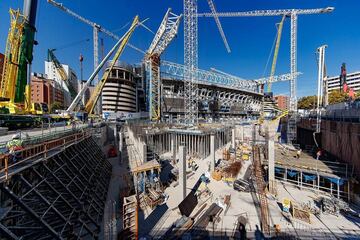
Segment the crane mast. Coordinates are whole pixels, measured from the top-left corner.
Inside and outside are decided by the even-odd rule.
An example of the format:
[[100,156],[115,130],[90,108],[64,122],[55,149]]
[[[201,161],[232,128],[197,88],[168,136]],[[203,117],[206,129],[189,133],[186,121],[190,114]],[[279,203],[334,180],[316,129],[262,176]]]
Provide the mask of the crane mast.
[[33,58],[33,47],[36,42],[35,39],[35,25],[37,5],[38,0],[24,0],[23,14],[21,14],[19,10],[10,9],[10,28],[7,40],[5,54],[3,74],[0,84],[1,101],[0,105],[4,112],[13,114],[18,113],[26,113],[31,111],[31,107],[30,96],[31,92],[30,85],[30,69]]
[[196,72],[198,68],[198,33],[197,0],[183,0],[184,24],[184,63],[185,67],[184,76],[184,110],[185,116],[184,123],[188,125],[192,125],[197,124],[198,116],[198,110],[197,95],[195,90],[197,89],[196,77]]
[[146,54],[145,60],[146,68],[150,74],[149,84],[150,82],[149,91],[149,105],[150,119],[153,121],[161,121],[161,89],[160,66],[160,57],[167,47],[177,34],[181,19],[182,15],[177,15],[171,12],[171,9],[168,9],[164,17]]

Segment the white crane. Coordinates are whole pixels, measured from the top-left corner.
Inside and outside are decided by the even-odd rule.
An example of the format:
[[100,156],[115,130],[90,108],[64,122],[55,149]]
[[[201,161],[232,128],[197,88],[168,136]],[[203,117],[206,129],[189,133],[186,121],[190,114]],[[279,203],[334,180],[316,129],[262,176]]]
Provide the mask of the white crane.
[[[79,20],[93,27],[93,44],[94,66],[94,70],[97,68],[98,64],[98,58],[99,60],[98,53],[98,35],[99,31],[104,33],[109,36],[118,41],[120,37],[116,35],[102,27],[98,24],[87,19],[74,12],[66,7],[61,3],[57,3],[56,1],[52,0],[47,0],[47,2]],[[128,46],[143,54],[145,54],[145,52],[129,43],[126,45]],[[96,80],[98,80],[98,76],[96,76]],[[146,26],[145,28],[149,30]]]
[[160,66],[160,56],[177,34],[181,19],[183,15],[177,15],[171,12],[171,9],[169,8],[166,13],[150,46],[146,53],[145,61],[147,70],[150,74],[150,78],[149,80],[150,84],[149,89],[149,104],[150,120],[155,121],[161,120],[161,89]]
[[214,14],[213,16],[223,41],[228,53],[232,52],[231,51],[231,50],[228,43],[224,32],[218,16],[217,17],[217,12],[213,0],[207,0],[212,13]]
[[185,115],[184,120],[187,125],[192,125],[197,124],[198,116],[198,108],[197,97],[195,89],[197,89],[196,78],[196,71],[198,67],[198,28],[197,5],[197,0],[183,0],[184,26],[184,63],[185,67],[184,76],[184,111]]
[[322,45],[317,49],[318,57],[318,80],[317,99],[317,115],[316,132],[320,134],[321,126],[321,111],[324,105],[323,102],[324,93],[324,89],[325,67],[325,50],[327,46],[328,45]]
[[335,9],[332,7],[325,7],[327,8],[307,9],[291,9],[269,10],[258,10],[243,12],[234,12],[210,13],[200,13],[196,15],[199,17],[215,17],[213,16],[222,17],[248,17],[271,16],[289,16],[291,19],[291,24],[290,63],[291,68],[289,73],[294,74],[293,78],[290,82],[290,111],[297,111],[296,86],[296,75],[293,73],[297,72],[297,61],[296,57],[297,53],[297,15],[303,15],[329,13]]

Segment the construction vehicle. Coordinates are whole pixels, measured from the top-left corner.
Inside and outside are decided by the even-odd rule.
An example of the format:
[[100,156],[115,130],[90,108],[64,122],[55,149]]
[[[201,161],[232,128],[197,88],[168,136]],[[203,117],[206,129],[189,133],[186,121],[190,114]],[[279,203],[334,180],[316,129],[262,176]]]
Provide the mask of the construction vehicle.
[[26,126],[35,126],[39,119],[39,116],[34,116],[31,114],[38,114],[40,115],[48,113],[48,107],[43,104],[32,104],[30,96],[31,92],[30,85],[30,68],[33,58],[33,46],[37,44],[35,40],[35,25],[37,4],[37,0],[24,0],[24,5],[23,14],[19,10],[10,9],[10,27],[7,39],[4,61],[3,73],[0,82],[0,126],[6,126],[12,128]]

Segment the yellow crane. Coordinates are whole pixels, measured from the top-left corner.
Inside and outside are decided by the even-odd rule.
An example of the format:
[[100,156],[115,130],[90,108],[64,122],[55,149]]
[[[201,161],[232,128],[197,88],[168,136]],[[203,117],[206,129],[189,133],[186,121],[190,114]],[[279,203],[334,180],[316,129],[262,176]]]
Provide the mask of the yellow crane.
[[86,104],[85,107],[85,111],[89,114],[93,113],[93,111],[98,100],[102,90],[112,70],[123,51],[131,36],[135,29],[139,24],[139,18],[140,17],[136,16],[133,21],[131,26],[129,30],[124,36],[122,41],[120,45],[111,62],[111,64],[109,68],[107,68],[103,75],[101,79],[96,86],[89,100]]
[[19,68],[19,61],[21,46],[25,24],[26,19],[20,12],[19,10],[10,9],[10,27],[7,40],[5,54],[3,72],[2,78],[0,84],[0,107],[5,110],[1,112],[14,114],[23,112],[23,108],[20,108],[15,102],[16,81],[17,79]]
[[276,67],[278,54],[280,45],[282,32],[283,26],[284,21],[286,17],[286,15],[283,15],[281,22],[278,25],[278,29],[277,33],[276,44],[275,46],[273,58],[271,70],[269,84],[268,82],[267,88],[267,92],[271,92],[271,87],[273,78],[274,78]]

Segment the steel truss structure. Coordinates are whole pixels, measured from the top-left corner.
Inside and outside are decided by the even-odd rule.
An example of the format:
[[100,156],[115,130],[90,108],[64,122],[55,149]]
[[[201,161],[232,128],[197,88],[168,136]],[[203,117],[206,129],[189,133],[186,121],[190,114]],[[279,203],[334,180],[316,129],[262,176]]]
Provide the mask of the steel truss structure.
[[198,66],[198,28],[197,5],[197,0],[183,0],[184,24],[184,66],[185,64],[184,73],[184,93],[185,123],[189,125],[197,124],[198,114],[198,109],[197,96],[192,94],[197,93],[194,91],[197,87],[196,78],[196,73]]
[[[215,84],[221,87],[230,88],[251,93],[258,93],[258,86],[263,85],[270,82],[270,77],[266,77],[252,80],[246,80],[239,77],[228,74],[222,73],[216,69],[217,72],[198,69],[195,72],[195,82],[198,84],[203,84],[208,85]],[[180,64],[162,60],[161,63],[161,70],[164,75],[171,77],[175,77],[184,80],[185,66]],[[281,75],[275,76],[274,75],[271,81],[272,83],[276,82],[289,81],[291,80],[293,75],[289,73]],[[297,76],[301,74],[299,71],[294,74]]]
[[[204,84],[208,85],[215,84],[228,88],[233,88],[235,89],[252,93],[257,93],[257,84],[255,81],[247,80],[235,77],[225,76],[225,75],[203,70],[197,69],[193,72],[194,82],[196,84]],[[180,64],[167,61],[161,61],[161,70],[165,75],[176,77],[182,80],[184,80],[184,84],[186,84],[186,66]]]
[[327,8],[307,9],[289,9],[267,10],[258,10],[243,12],[228,12],[218,13],[201,13],[196,16],[201,17],[248,17],[271,16],[289,16],[291,19],[291,29],[290,33],[291,37],[290,44],[290,70],[293,77],[290,82],[290,111],[297,111],[296,86],[296,80],[297,64],[296,60],[297,58],[296,54],[297,48],[297,16],[300,15],[319,14],[332,12],[335,9],[332,7],[325,7]]
[[178,31],[178,29],[182,15],[177,15],[171,12],[171,9],[168,9],[152,42],[146,54],[146,68],[150,75],[149,97],[150,101],[149,100],[150,106],[149,105],[150,119],[153,121],[159,121],[161,118],[161,93],[160,62],[160,56],[176,35]]
[[111,174],[111,166],[93,139],[90,137],[68,147],[59,153],[25,168],[14,175],[6,182],[0,183],[1,204],[0,225],[0,234],[8,239],[34,239],[38,240],[47,239],[98,239],[107,192]]

